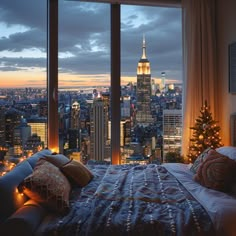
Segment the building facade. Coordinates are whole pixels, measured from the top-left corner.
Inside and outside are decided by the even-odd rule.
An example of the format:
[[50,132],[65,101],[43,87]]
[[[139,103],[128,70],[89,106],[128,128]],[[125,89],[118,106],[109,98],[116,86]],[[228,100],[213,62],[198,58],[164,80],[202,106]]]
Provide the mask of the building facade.
[[146,56],[146,48],[145,37],[143,40],[142,52],[142,56],[138,63],[137,70],[137,92],[136,90],[137,98],[137,106],[136,123],[139,125],[146,126],[153,123],[155,121],[154,120],[151,114],[151,72],[150,63]]
[[102,98],[95,98],[92,104],[91,103],[90,118],[90,159],[98,160],[100,161],[105,160],[110,158],[110,143],[108,137],[108,108]]
[[181,147],[182,131],[182,110],[178,109],[172,109],[168,110],[163,110],[163,160],[165,163],[165,156],[167,152],[176,152],[180,151]]

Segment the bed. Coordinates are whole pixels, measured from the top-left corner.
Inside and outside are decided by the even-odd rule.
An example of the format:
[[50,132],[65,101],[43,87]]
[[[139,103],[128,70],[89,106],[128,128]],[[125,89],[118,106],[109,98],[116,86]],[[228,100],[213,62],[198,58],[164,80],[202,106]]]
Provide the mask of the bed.
[[[83,178],[83,183],[79,186],[66,174],[70,174],[74,171],[66,172],[59,168],[66,176],[71,186],[68,198],[68,209],[64,212],[53,211],[43,204],[35,204],[34,211],[31,215],[30,219],[31,223],[30,232],[34,235],[40,236],[53,235],[66,235],[70,236],[75,235],[90,235],[94,236],[99,235],[131,235],[179,235],[183,236],[196,235],[221,235],[228,236],[235,235],[236,229],[236,198],[233,190],[234,182],[230,183],[231,188],[226,192],[217,190],[204,186],[195,179],[196,175],[192,170],[192,166],[188,164],[173,163],[140,165],[110,165],[105,163],[90,162],[84,168],[93,176],[86,182]],[[21,207],[4,221],[2,231],[7,229],[8,235],[12,228],[11,224],[16,222],[15,218],[25,223],[25,215],[22,219],[20,212]],[[43,209],[43,213],[35,213],[35,208]],[[17,186],[22,185],[22,180],[17,182]],[[37,224],[31,221],[37,218]],[[33,200],[28,198],[26,202]],[[32,204],[27,205],[32,207]]]

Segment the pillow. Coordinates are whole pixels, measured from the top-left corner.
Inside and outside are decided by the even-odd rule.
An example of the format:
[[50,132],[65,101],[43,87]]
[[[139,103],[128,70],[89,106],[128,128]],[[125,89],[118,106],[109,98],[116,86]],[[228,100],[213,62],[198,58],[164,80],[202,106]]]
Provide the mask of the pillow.
[[208,154],[206,158],[199,167],[196,174],[194,176],[194,180],[198,182],[202,185],[209,188],[216,190],[225,192],[229,191],[234,180],[236,168],[236,162],[225,156],[219,153],[214,150],[211,150]]
[[224,147],[217,148],[216,151],[224,155],[229,157],[231,159],[236,161],[236,147],[230,146],[222,146]]
[[54,165],[59,168],[69,162],[70,162],[70,159],[64,155],[62,154],[53,154],[51,155],[45,155],[44,158],[46,160]]
[[18,187],[18,189],[30,198],[48,208],[51,210],[61,213],[65,213],[69,207],[69,195],[71,188],[70,184],[65,176],[61,172],[57,167],[42,158],[37,161],[37,162],[32,174],[26,177],[23,182],[22,181]]
[[60,169],[65,175],[66,176],[75,183],[82,187],[86,185],[90,182],[93,177],[93,175],[87,167],[80,162],[75,160],[72,160],[68,163],[67,163],[60,168]]
[[26,159],[32,167],[33,168],[35,167],[36,163],[38,160],[46,155],[50,155],[51,153],[51,151],[47,149],[44,149],[34,154],[30,157]]
[[205,149],[197,158],[194,162],[190,169],[192,172],[196,174],[197,171],[201,163],[204,161],[208,154],[210,150],[214,150],[213,149],[209,147],[210,148]]

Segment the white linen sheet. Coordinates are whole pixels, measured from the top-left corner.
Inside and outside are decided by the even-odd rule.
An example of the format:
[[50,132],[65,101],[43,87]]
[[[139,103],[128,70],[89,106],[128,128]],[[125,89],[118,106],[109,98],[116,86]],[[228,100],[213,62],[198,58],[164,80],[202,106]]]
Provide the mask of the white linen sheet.
[[193,173],[189,169],[189,165],[185,164],[177,163],[165,163],[161,165],[166,167],[185,187],[201,204],[205,208],[209,215],[214,225],[217,235],[218,236],[236,236],[236,196],[225,193],[204,187],[195,181],[193,179]]

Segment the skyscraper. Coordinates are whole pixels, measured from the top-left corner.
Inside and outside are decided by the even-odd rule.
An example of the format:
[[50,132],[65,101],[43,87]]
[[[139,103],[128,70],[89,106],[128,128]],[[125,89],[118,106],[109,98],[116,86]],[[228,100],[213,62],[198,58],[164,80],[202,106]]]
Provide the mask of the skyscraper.
[[27,124],[27,123],[26,119],[22,118],[21,117],[21,121],[19,125],[15,127],[14,132],[14,148],[18,148],[21,152],[22,153],[24,149],[24,147],[28,139],[31,135],[31,126]]
[[6,146],[5,145],[5,115],[6,109],[4,107],[0,107],[0,147]]
[[70,128],[73,129],[79,129],[79,125],[80,111],[80,104],[78,102],[74,102],[72,105],[71,116],[71,124]]
[[90,134],[90,159],[101,160],[107,159],[110,157],[109,152],[108,131],[108,108],[106,104],[102,99],[103,98],[96,98],[91,105],[90,118],[90,123],[91,127]]
[[70,124],[69,135],[69,149],[77,149],[79,148],[80,138],[79,136],[80,132],[80,123],[79,125],[80,119],[80,104],[78,102],[74,102],[72,105],[71,114]]
[[180,109],[172,109],[168,110],[167,109],[163,110],[163,154],[164,160],[162,161],[165,161],[165,156],[167,152],[175,152],[180,150],[181,149],[182,129],[182,110]]
[[47,146],[47,119],[46,117],[42,117],[34,116],[36,117],[31,116],[33,117],[27,119],[27,122],[28,124],[31,128],[31,135],[38,135],[36,136],[40,137],[40,141],[42,142],[44,148],[48,147]]
[[142,56],[138,63],[137,70],[137,108],[136,121],[138,125],[147,126],[152,123],[155,121],[154,120],[151,114],[151,74],[150,63],[146,56],[146,47],[145,38],[143,38],[142,52]]
[[13,147],[14,141],[14,131],[15,127],[19,125],[21,120],[21,116],[20,112],[13,108],[10,108],[5,114],[5,139],[6,145],[10,146],[8,147]]

